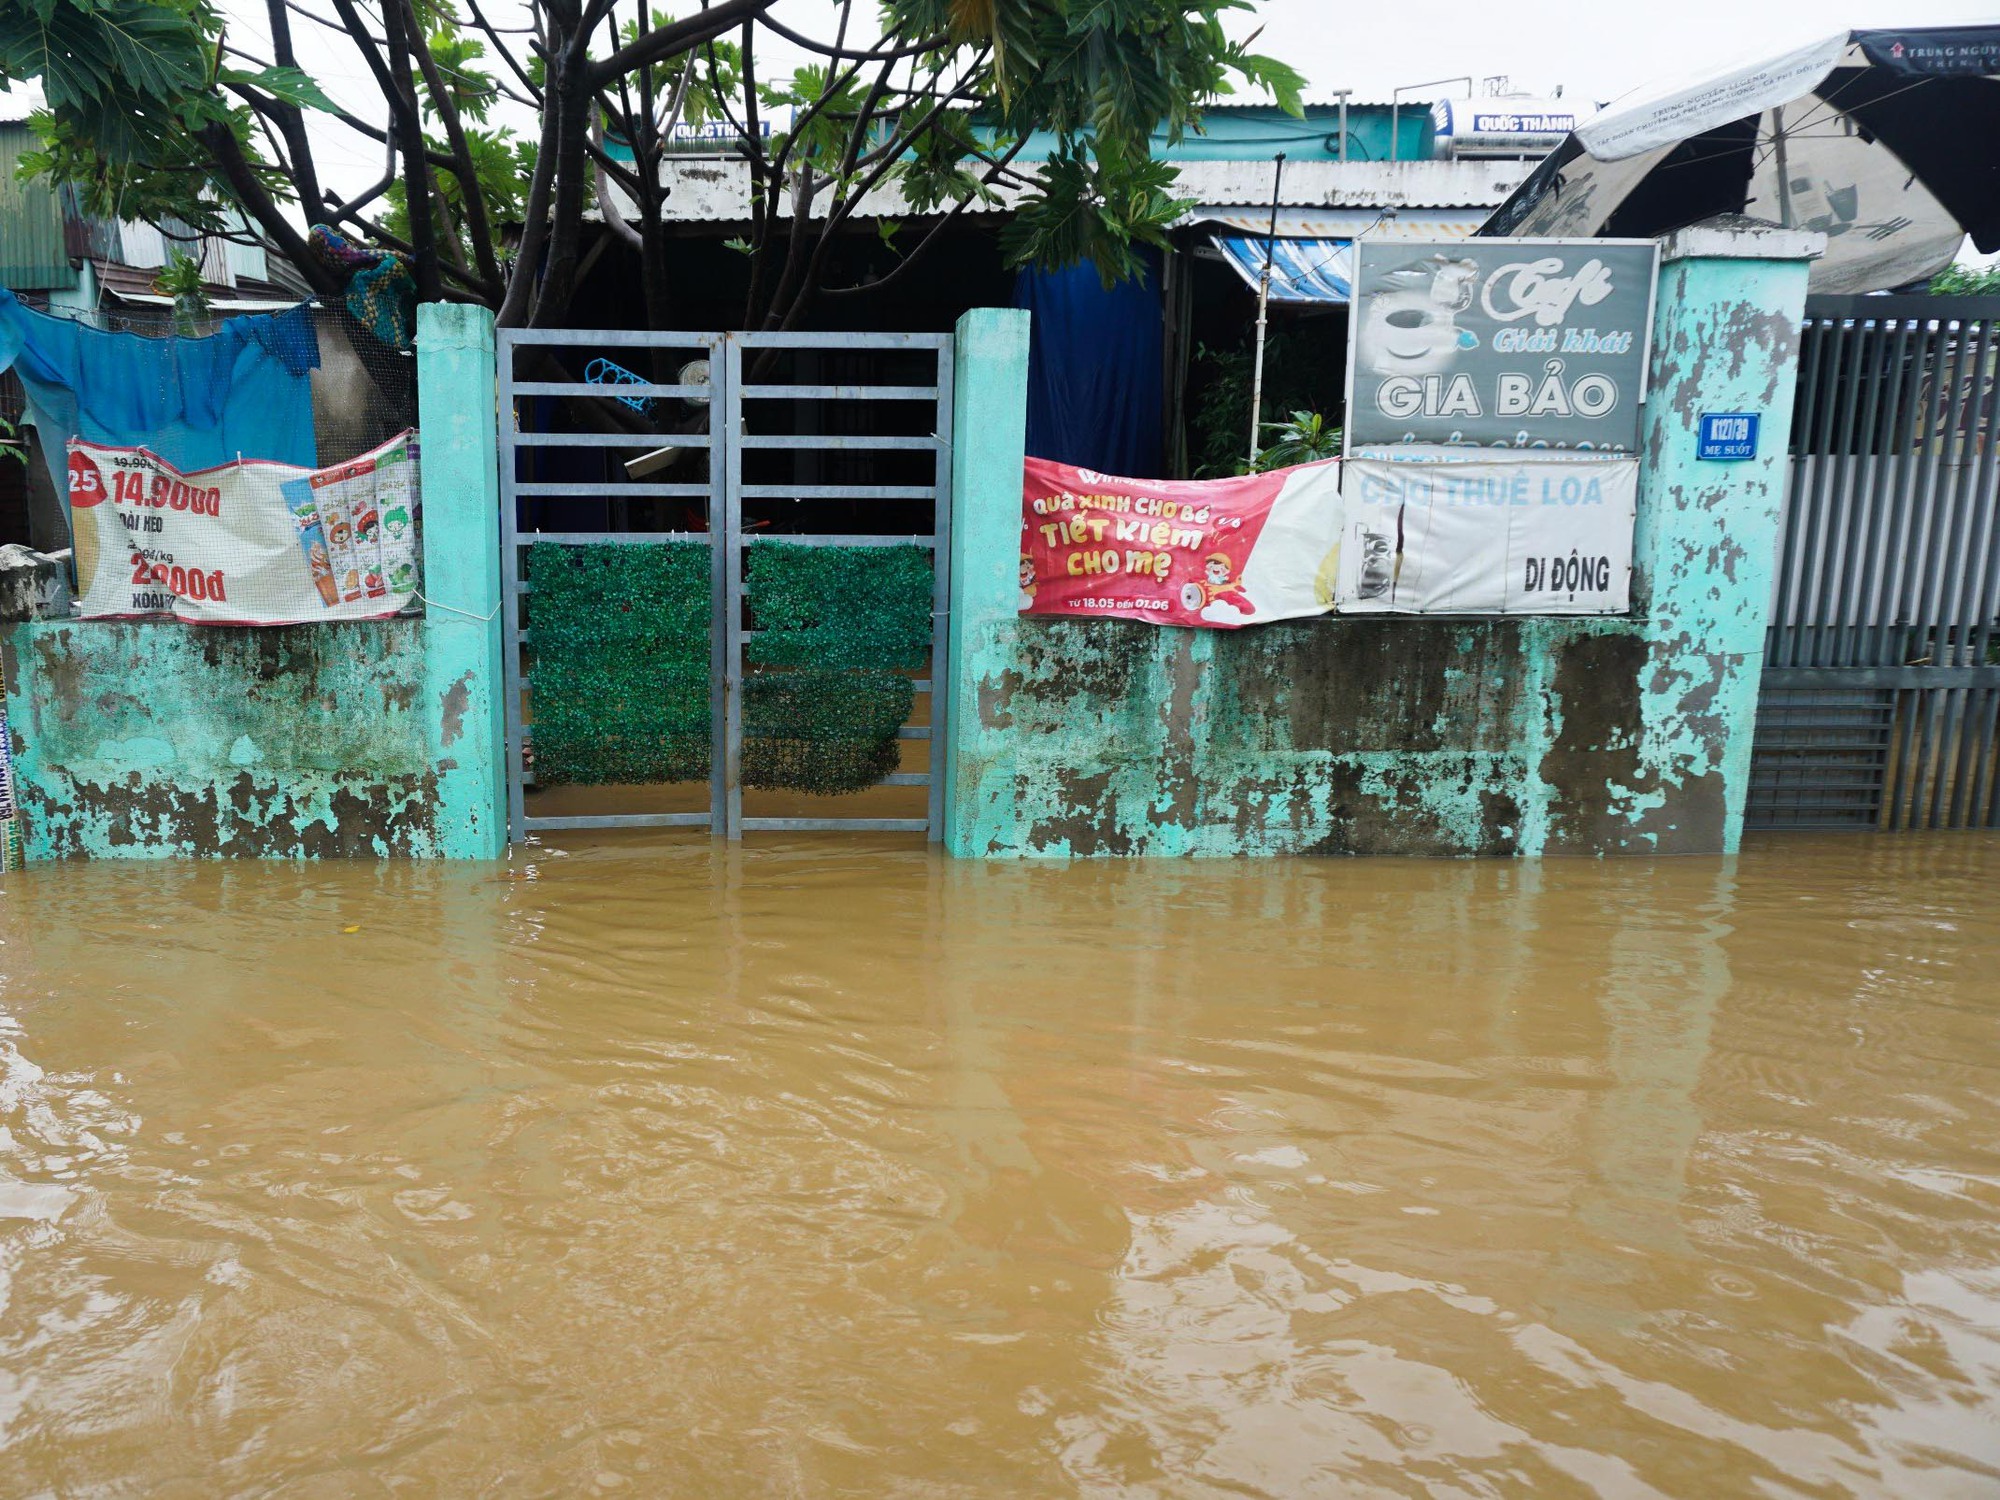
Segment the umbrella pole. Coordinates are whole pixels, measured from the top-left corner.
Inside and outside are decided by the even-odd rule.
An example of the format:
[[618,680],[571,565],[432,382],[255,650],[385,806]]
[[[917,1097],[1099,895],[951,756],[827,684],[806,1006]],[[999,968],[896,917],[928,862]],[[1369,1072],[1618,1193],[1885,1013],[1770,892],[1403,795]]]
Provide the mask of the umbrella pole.
[[1285,153],[1276,154],[1272,203],[1266,246],[1266,257],[1260,280],[1254,362],[1249,457],[1250,470],[1255,471],[1260,450],[1261,411],[1268,300],[1274,265],[1276,229],[1279,210],[1283,166]]
[[1789,177],[1782,106],[1773,106],[1772,113],[1774,132],[1774,149],[1778,188],[1778,202],[1780,213],[1780,228],[1790,229],[1791,214]]

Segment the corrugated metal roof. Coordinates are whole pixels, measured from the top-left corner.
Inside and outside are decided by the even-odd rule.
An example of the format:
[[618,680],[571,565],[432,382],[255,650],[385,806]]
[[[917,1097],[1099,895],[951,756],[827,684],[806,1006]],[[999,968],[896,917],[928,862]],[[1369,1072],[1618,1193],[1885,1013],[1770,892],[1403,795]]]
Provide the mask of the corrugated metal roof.
[[[1281,206],[1296,208],[1492,208],[1503,202],[1538,163],[1530,161],[1457,161],[1428,160],[1388,162],[1288,161],[1282,175]],[[1270,205],[1274,170],[1269,159],[1246,161],[1202,161],[1177,163],[1176,193],[1214,207]]]
[[[1364,235],[1372,239],[1449,239],[1470,237],[1489,217],[1487,208],[1340,208],[1322,209],[1281,207],[1276,217],[1276,237],[1283,239],[1349,240]],[[1177,221],[1181,225],[1197,224],[1239,231],[1255,238],[1270,233],[1272,217],[1268,204],[1243,206],[1198,205]]]
[[[1405,161],[1401,162],[1309,161],[1288,164],[1283,177],[1283,205],[1300,209],[1474,209],[1484,211],[1500,205],[1536,164],[1530,161]],[[667,159],[662,164],[662,179],[669,191],[662,215],[667,222],[737,223],[749,220],[749,164],[739,159]],[[1215,210],[1270,204],[1273,165],[1267,160],[1178,161],[1175,192]],[[868,193],[856,218],[903,217],[910,210],[893,182]],[[974,205],[973,213],[1007,212],[1019,192],[1010,190],[994,205]],[[612,198],[629,218],[637,211],[616,187]]]
[[0,123],[0,285],[13,290],[69,289],[76,285],[77,273],[69,261],[64,234],[64,218],[58,189],[44,181],[23,181],[16,175],[21,155],[36,145],[32,131],[23,123]]

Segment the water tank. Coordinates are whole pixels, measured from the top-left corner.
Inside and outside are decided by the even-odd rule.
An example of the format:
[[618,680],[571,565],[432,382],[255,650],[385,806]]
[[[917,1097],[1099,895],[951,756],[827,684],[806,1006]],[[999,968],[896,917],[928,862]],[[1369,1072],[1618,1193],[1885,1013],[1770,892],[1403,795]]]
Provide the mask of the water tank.
[[1431,105],[1435,128],[1435,154],[1439,159],[1538,158],[1555,149],[1584,117],[1578,105],[1563,101],[1511,96],[1490,96],[1481,98],[1440,100]]

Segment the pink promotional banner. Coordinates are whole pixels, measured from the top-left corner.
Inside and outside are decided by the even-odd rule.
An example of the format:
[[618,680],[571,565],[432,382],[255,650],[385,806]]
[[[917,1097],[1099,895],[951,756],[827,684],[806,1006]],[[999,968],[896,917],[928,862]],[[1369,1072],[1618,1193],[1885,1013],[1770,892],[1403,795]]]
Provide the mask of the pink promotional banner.
[[1173,625],[1230,628],[1327,612],[1334,604],[1341,516],[1337,460],[1214,481],[1167,481],[1127,478],[1030,457],[1025,463],[1019,610],[1036,615],[1110,617]]

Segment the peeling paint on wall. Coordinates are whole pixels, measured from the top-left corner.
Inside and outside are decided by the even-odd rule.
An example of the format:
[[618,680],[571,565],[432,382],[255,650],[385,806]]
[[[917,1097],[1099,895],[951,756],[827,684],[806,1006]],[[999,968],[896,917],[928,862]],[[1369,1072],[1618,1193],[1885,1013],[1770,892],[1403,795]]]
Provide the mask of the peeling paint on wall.
[[466,304],[426,304],[418,309],[418,382],[424,425],[421,449],[427,617],[276,628],[198,627],[159,621],[74,621],[33,593],[0,616],[0,652],[20,758],[20,790],[30,858],[203,856],[492,858],[504,851],[497,477],[492,313]]
[[[1734,849],[1740,829],[1783,480],[1783,451],[1727,466],[1696,461],[1695,434],[1702,410],[1760,410],[1768,433],[1788,431],[1805,262],[1750,259],[1670,260],[1662,274],[1635,549],[1634,612],[1618,619],[1329,617],[1225,633],[1015,616],[1013,572],[982,569],[983,553],[1018,524],[1018,452],[991,457],[991,477],[959,455],[954,538],[991,535],[954,564],[954,705],[947,843],[955,854],[994,856],[1193,854],[1513,855],[1712,852]],[[1015,357],[998,329],[961,330],[961,382],[969,360]]]
[[442,726],[425,724],[417,706],[425,667],[424,620],[393,620],[254,630],[191,627],[157,622],[27,622],[5,627],[14,656],[30,665],[11,700],[24,743],[21,794],[30,857],[434,855],[443,852],[435,746]]

